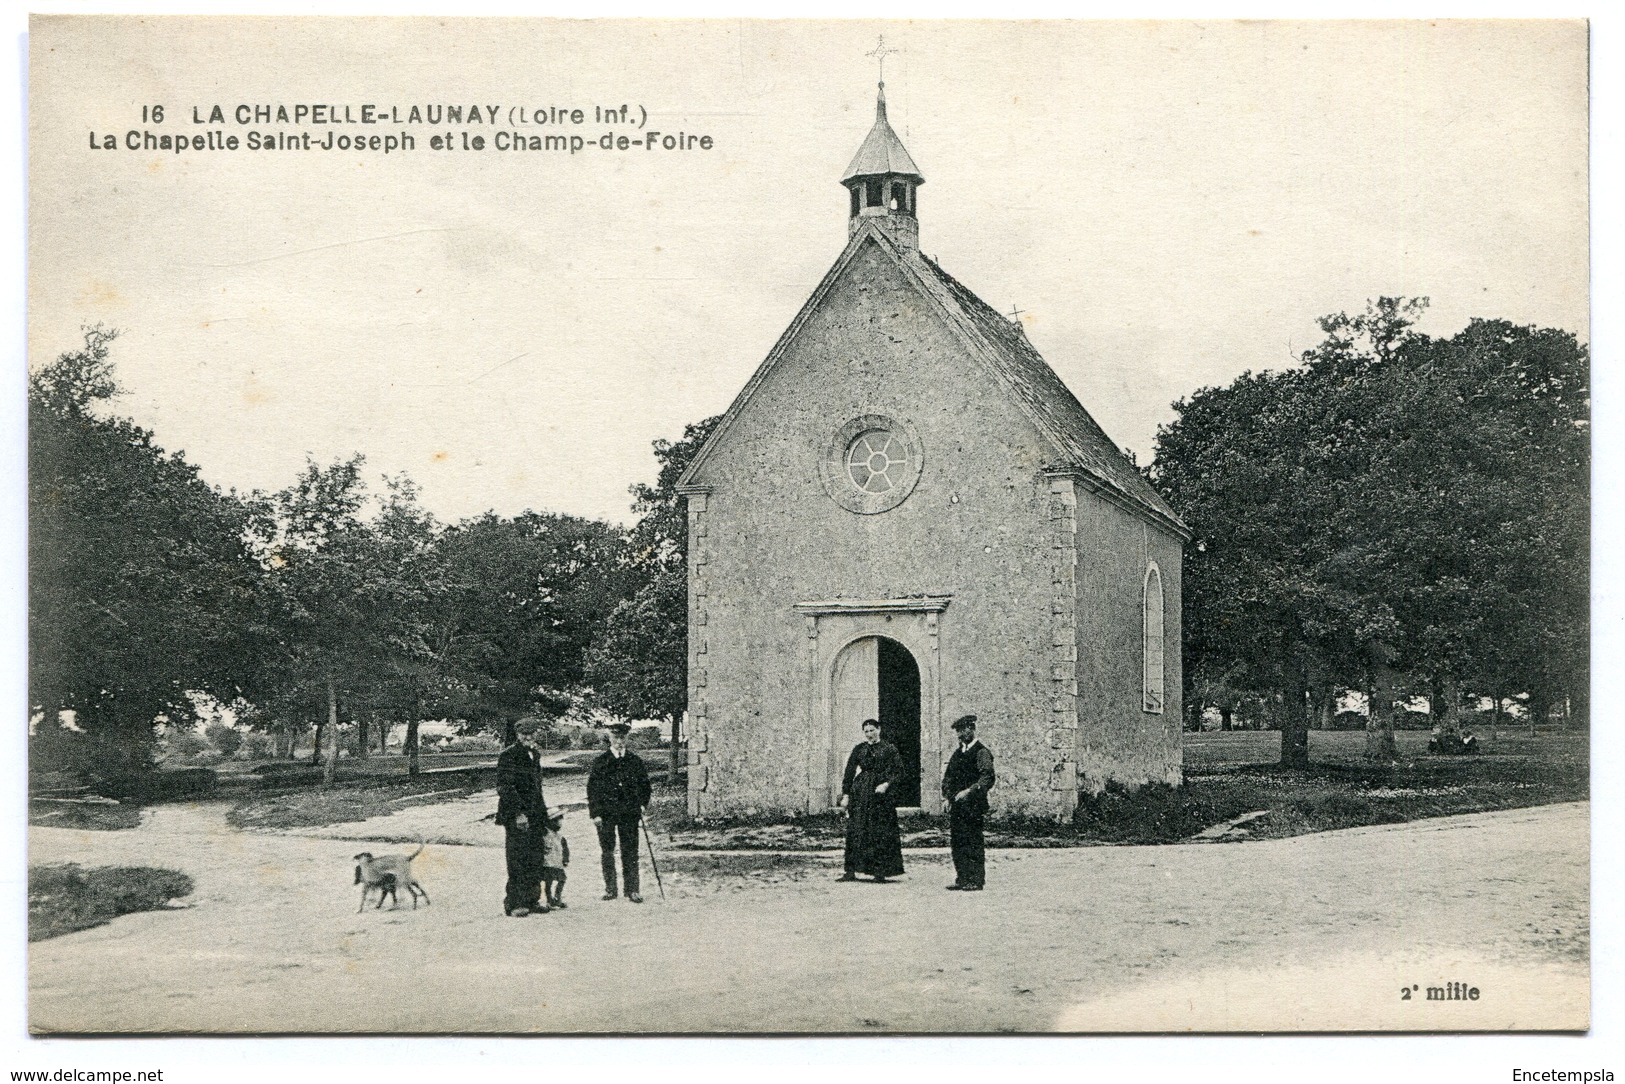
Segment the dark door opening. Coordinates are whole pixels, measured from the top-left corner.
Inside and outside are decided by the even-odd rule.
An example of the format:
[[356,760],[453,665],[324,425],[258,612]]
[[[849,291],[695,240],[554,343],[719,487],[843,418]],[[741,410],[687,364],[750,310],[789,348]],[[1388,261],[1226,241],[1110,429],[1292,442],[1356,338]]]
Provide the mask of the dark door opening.
[[897,747],[904,768],[896,799],[897,806],[914,807],[921,805],[920,675],[918,667],[910,652],[896,641],[881,637],[878,641],[879,718],[883,739]]

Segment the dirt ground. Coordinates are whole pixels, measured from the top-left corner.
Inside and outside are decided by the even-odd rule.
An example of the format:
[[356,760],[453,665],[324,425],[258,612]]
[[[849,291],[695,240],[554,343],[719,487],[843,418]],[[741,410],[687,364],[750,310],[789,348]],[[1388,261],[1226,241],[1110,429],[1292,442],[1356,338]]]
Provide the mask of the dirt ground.
[[[937,1032],[1582,1029],[1589,1019],[1588,805],[1573,803],[1247,843],[990,852],[988,892],[952,894],[946,853],[908,851],[908,877],[889,885],[835,883],[838,855],[663,854],[664,902],[645,866],[645,905],[600,901],[595,840],[583,813],[565,824],[574,852],[567,910],[517,921],[501,915],[503,864],[490,794],[301,834],[239,831],[225,825],[223,804],[157,806],[141,828],[117,833],[31,828],[30,863],[149,864],[187,872],[198,887],[180,908],[131,916],[30,947],[30,1023],[35,1032]],[[351,859],[360,838],[417,834],[464,844],[432,843],[416,864],[433,906],[357,913]],[[1480,996],[1428,1000],[1453,982]]]

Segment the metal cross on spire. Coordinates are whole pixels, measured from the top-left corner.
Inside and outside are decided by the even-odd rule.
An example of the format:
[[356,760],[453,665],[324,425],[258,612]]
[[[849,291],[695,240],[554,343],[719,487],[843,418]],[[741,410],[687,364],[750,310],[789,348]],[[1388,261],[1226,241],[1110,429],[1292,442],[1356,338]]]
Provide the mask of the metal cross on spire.
[[864,55],[875,57],[879,65],[879,72],[880,82],[884,83],[884,61],[887,56],[903,52],[901,49],[886,47],[883,34],[878,36],[877,48]]

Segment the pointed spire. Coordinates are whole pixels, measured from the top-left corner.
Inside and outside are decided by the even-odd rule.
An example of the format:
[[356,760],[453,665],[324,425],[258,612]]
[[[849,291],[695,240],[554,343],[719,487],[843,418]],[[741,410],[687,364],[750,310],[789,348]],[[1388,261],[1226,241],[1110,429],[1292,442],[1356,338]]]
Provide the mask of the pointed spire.
[[889,123],[883,80],[877,96],[875,122],[856,155],[841,179],[843,185],[856,178],[889,174],[910,178],[916,183],[923,183],[923,177],[899,138]]

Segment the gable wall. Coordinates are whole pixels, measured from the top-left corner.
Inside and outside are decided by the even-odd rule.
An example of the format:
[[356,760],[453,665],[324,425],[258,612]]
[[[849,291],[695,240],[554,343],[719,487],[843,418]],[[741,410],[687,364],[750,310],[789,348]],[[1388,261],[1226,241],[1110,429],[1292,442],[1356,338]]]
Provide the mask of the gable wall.
[[[698,796],[699,812],[822,807],[821,780],[808,779],[809,727],[823,727],[819,703],[811,700],[807,621],[791,608],[797,602],[837,598],[874,599],[941,593],[954,597],[940,620],[941,703],[938,727],[969,711],[982,717],[981,735],[999,759],[993,806],[1004,811],[1055,812],[1049,773],[1061,756],[1046,740],[1052,697],[1051,542],[1047,518],[1046,443],[981,365],[966,355],[936,312],[908,286],[893,260],[871,248],[861,251],[710,454],[692,482],[712,487],[703,518],[704,625],[694,635],[703,672],[705,791]],[[846,511],[827,496],[818,469],[836,429],[865,412],[909,420],[922,442],[924,471],[911,496],[895,510],[865,516]],[[836,740],[843,751],[860,738],[854,721]],[[934,792],[941,769],[927,764],[923,787]],[[939,733],[939,749],[951,749],[951,732]]]

